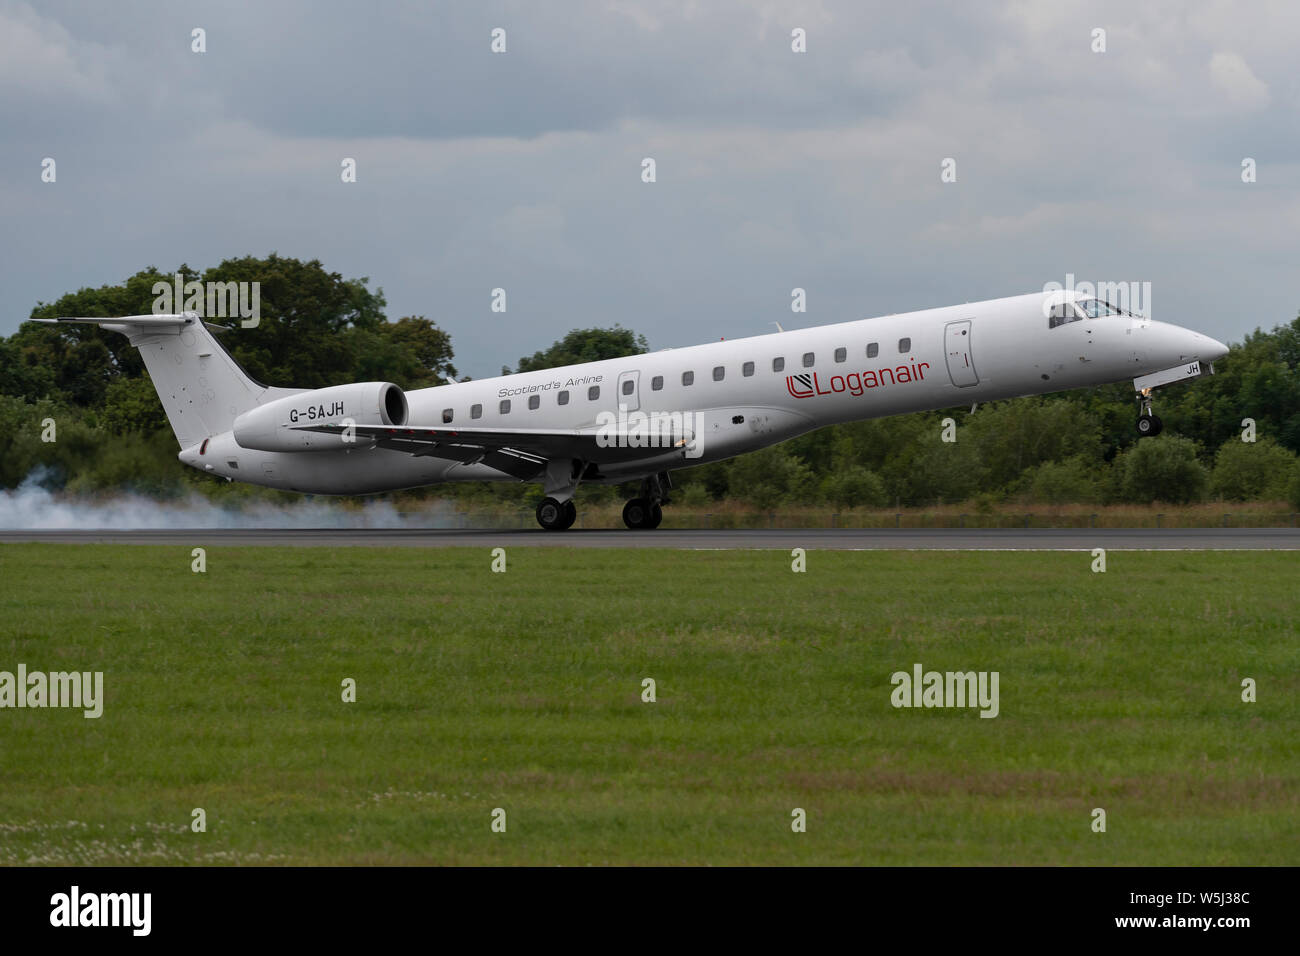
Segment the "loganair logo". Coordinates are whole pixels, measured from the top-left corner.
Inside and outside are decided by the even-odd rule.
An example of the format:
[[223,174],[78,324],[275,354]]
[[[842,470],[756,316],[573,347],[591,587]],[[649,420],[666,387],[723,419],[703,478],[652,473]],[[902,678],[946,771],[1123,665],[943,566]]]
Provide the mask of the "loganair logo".
[[846,392],[859,397],[869,389],[891,385],[905,384],[924,380],[924,371],[930,368],[930,364],[910,359],[908,364],[831,376],[824,388],[817,372],[794,374],[786,377],[788,391],[791,396],[802,399],[815,396]]

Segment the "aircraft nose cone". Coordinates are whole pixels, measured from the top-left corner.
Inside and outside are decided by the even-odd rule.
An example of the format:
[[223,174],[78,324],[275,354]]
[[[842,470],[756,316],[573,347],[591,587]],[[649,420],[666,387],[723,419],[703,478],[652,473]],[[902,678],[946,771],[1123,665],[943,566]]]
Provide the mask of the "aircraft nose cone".
[[1227,346],[1211,337],[1180,326],[1157,322],[1152,322],[1140,328],[1141,342],[1135,341],[1135,346],[1141,344],[1140,353],[1153,363],[1164,362],[1168,366],[1197,361],[1207,363],[1212,362],[1228,354],[1229,350]]
[[1204,362],[1212,362],[1222,357],[1228,353],[1228,347],[1211,337],[1195,332],[1191,332],[1183,347],[1185,351],[1184,360],[1194,359]]
[[1203,360],[1210,361],[1214,361],[1227,355],[1229,351],[1229,347],[1222,343],[1209,337],[1205,337],[1208,341],[1208,354],[1203,357]]

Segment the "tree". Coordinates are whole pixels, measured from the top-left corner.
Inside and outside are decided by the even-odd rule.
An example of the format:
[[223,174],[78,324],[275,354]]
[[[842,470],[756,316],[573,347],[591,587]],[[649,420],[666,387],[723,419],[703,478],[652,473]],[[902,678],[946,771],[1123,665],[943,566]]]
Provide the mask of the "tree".
[[102,417],[102,422],[107,429],[117,435],[133,432],[148,434],[168,427],[168,422],[156,391],[148,379],[141,377],[131,378],[119,377],[107,385]]
[[379,327],[382,334],[399,347],[412,362],[413,366],[405,387],[414,388],[445,384],[455,379],[457,372],[452,363],[453,353],[450,336],[430,320],[422,316],[407,316]]
[[[537,352],[531,357],[524,357],[519,360],[517,372],[539,371],[550,368],[616,358],[645,353],[649,350],[647,341],[644,336],[616,325],[610,328],[575,329],[544,351]],[[503,367],[502,374],[510,374],[508,367]]]
[[[185,264],[166,274],[151,266],[115,286],[84,288],[34,308],[32,319],[71,315],[97,317],[151,313],[159,296],[153,290],[159,282],[171,289],[178,274],[183,282],[258,283],[259,322],[246,328],[241,316],[204,316],[207,322],[227,328],[220,342],[254,379],[270,385],[314,388],[365,380],[391,380],[407,388],[439,384],[455,376],[450,336],[423,316],[407,316],[392,324],[385,319],[383,290],[370,291],[367,278],[345,279],[340,273],[327,271],[317,259],[306,262],[272,253],[266,257],[231,258],[201,273]],[[124,337],[93,326],[25,324],[6,344],[5,360],[13,358],[13,369],[0,376],[0,390],[34,398],[36,389],[86,408],[102,407],[112,381],[144,375],[143,362]],[[170,302],[174,311],[185,303]]]
[[271,385],[317,388],[357,381],[359,366],[376,364],[364,349],[376,340],[364,335],[348,335],[350,329],[379,335],[385,322],[383,290],[369,291],[368,278],[344,279],[340,273],[327,271],[317,259],[305,262],[272,254],[263,259],[252,257],[226,260],[203,274],[202,281],[259,282],[261,317],[257,327],[243,328],[238,318],[222,320],[231,330],[221,342],[255,379]]
[[47,364],[43,364],[35,350],[23,348],[16,335],[13,339],[0,340],[0,395],[20,397],[28,401],[35,401],[52,393],[54,389],[55,378],[54,369]]

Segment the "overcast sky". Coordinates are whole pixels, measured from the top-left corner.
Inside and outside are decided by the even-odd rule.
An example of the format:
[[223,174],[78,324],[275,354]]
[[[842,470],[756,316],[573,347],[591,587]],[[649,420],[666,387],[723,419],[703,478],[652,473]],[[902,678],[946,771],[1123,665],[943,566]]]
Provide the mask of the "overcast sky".
[[[1300,210],[1300,4],[1285,2],[739,2],[396,3],[240,2],[0,3],[0,334],[11,334],[36,304],[80,287],[119,282],[142,267],[212,266],[224,258],[279,251],[383,288],[390,318],[422,313],[451,332],[459,370],[481,378],[579,327],[623,324],[645,334],[655,349],[846,320],[1027,292],[1067,280],[1151,282],[1153,315],[1229,340],[1297,316]],[[808,313],[791,314],[791,288],[807,289]],[[341,182],[342,158],[356,158],[357,183]],[[507,313],[489,310],[494,287],[507,290]],[[57,182],[41,182],[43,158],[56,159]],[[506,30],[506,53],[491,53],[491,31]],[[643,157],[655,159],[657,182],[641,182]],[[806,30],[807,53],[792,52],[792,29]],[[206,53],[191,52],[193,28],[206,30]],[[940,182],[943,159],[956,160],[956,182]],[[1256,161],[1257,182],[1242,182],[1244,158]],[[1093,52],[1095,28],[1105,29],[1105,53]]]

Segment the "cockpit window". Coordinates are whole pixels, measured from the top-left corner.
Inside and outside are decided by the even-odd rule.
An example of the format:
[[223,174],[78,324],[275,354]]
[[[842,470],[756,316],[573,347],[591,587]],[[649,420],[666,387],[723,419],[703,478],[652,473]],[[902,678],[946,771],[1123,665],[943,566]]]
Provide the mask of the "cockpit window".
[[1105,301],[1095,298],[1079,300],[1076,304],[1087,318],[1096,318],[1123,314],[1121,310]]
[[1076,313],[1070,302],[1062,301],[1053,305],[1049,317],[1049,328],[1054,328],[1064,324],[1081,320],[1081,316]]

